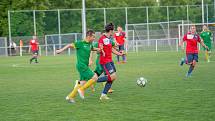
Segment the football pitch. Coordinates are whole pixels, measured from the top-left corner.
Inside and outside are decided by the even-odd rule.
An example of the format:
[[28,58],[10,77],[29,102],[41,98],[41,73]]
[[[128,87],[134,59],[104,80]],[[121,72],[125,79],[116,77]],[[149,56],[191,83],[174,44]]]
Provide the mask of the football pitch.
[[[76,58],[75,55],[69,56],[64,55],[52,56],[43,56],[39,58],[39,64],[29,64],[29,60],[30,56],[20,57],[0,57],[0,121],[86,121],[215,121],[215,55],[213,54],[210,63],[205,62],[203,51],[199,55],[199,62],[193,72],[192,77],[188,78],[185,77],[188,67],[187,65],[179,66],[179,60],[184,54],[180,52],[141,52],[137,53],[128,53],[128,62],[125,64],[115,64],[117,71],[118,78],[113,84],[113,88],[115,91],[108,96],[112,99],[104,102],[99,101],[100,94],[103,88],[102,84],[96,83],[96,92],[92,93],[90,89],[86,90],[85,100],[80,99],[78,95],[77,95],[75,104],[70,104],[64,99],[73,87],[76,79],[80,79],[75,67]],[[147,85],[143,88],[136,86],[136,80],[140,77],[145,77],[148,81]]]

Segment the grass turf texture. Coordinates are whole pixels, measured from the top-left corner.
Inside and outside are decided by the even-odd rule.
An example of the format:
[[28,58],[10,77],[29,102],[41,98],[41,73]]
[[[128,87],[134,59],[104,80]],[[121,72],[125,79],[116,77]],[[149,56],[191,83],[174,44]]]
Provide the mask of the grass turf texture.
[[[29,64],[29,57],[0,57],[0,121],[15,121],[34,120],[67,121],[109,121],[113,120],[116,121],[120,120],[127,121],[138,121],[142,120],[153,121],[207,121],[215,121],[215,74],[215,54],[211,59],[211,63],[205,62],[203,52],[199,56],[200,61],[195,69],[191,78],[186,78],[185,76],[189,66],[184,65],[183,67],[179,67],[179,60],[185,54],[173,52],[161,52],[157,53],[153,52],[144,52],[142,53],[128,53],[128,63],[124,64],[116,65],[118,75],[118,79],[113,84],[114,93],[108,96],[112,99],[107,102],[103,102],[99,101],[100,93],[102,89],[101,83],[96,85],[96,91],[93,95],[90,90],[87,90],[86,95],[86,100],[82,100],[77,96],[75,105],[65,102],[65,96],[69,93],[73,86],[75,81],[79,77],[75,67],[75,56],[66,56],[62,55],[54,57],[52,56],[47,57],[43,56],[39,58],[39,64]],[[147,86],[143,88],[136,86],[136,79],[142,76],[148,80]]]

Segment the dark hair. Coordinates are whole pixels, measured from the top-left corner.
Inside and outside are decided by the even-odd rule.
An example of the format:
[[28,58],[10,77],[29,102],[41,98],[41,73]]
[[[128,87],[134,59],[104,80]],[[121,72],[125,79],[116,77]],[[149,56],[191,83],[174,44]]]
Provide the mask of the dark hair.
[[114,30],[114,26],[113,23],[110,23],[105,26],[105,31],[107,32],[111,32],[109,31]]
[[86,36],[91,36],[96,33],[92,30],[88,30],[86,33]]

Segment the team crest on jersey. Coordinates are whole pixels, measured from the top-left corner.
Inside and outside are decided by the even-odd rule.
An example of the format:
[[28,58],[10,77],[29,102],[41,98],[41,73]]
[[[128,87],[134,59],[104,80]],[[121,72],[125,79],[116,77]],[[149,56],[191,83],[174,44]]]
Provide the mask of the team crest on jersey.
[[193,39],[197,40],[199,38],[197,37],[199,36],[195,35],[194,34]]
[[187,35],[187,39],[193,39],[195,35],[189,34]]
[[117,31],[116,36],[120,36],[120,33],[118,32]]
[[32,39],[32,43],[35,43],[37,41],[33,40]]
[[104,46],[105,45],[111,44],[110,43],[110,39],[107,38],[103,39]]

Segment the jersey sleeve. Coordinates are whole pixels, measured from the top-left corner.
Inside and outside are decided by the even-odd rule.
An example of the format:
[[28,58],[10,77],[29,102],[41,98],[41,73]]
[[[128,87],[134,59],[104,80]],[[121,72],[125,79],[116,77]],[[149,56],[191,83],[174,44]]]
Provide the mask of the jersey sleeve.
[[198,38],[198,40],[196,41],[201,42],[201,39],[199,35],[197,36]]
[[122,35],[125,39],[126,37],[126,33],[124,32],[122,32]]
[[116,39],[116,34],[115,32],[113,38]]
[[113,41],[111,41],[112,46],[115,46],[116,43]]
[[93,45],[94,48],[98,48],[98,42],[94,42]]
[[98,47],[100,47],[100,45],[104,45],[103,38],[102,36],[98,41]]
[[183,41],[186,41],[187,39],[187,35],[186,33],[183,37]]
[[82,44],[81,45],[81,41],[77,41],[71,44],[73,45],[73,46],[78,49],[79,48],[80,48]]

